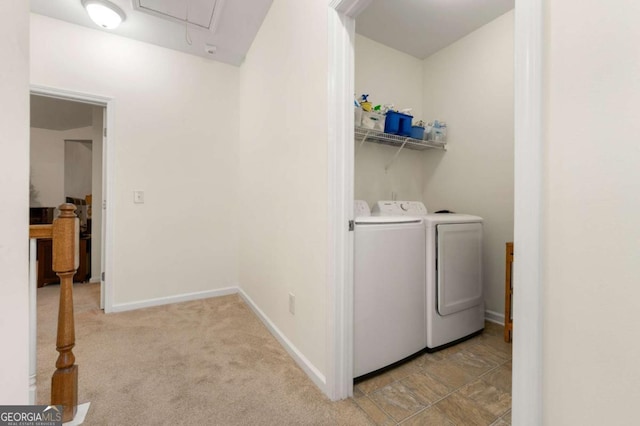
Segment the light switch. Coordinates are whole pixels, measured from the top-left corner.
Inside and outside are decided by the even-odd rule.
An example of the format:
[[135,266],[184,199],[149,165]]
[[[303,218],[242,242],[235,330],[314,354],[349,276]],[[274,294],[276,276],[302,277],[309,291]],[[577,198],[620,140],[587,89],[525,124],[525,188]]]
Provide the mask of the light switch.
[[145,203],[144,202],[144,191],[134,191],[134,203],[139,204]]

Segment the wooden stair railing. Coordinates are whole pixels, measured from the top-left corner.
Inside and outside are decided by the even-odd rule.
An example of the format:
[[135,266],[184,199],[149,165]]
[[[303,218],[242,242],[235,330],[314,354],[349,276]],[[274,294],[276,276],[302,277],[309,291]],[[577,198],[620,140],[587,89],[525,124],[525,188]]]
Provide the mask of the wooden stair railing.
[[53,225],[30,225],[30,238],[53,238],[53,269],[60,278],[60,293],[57,332],[56,350],[60,353],[56,362],[56,370],[52,376],[51,397],[51,405],[63,405],[63,422],[72,421],[77,412],[78,390],[78,367],[75,363],[75,357],[72,350],[75,345],[75,334],[73,300],[73,277],[79,265],[79,221],[75,213],[76,207],[72,204],[63,204],[59,207],[60,213],[58,218],[54,220]]
[[505,264],[505,317],[504,338],[505,342],[509,343],[512,341],[513,333],[513,315],[512,311],[513,305],[513,276],[512,274],[513,270],[514,248],[513,242],[506,243]]

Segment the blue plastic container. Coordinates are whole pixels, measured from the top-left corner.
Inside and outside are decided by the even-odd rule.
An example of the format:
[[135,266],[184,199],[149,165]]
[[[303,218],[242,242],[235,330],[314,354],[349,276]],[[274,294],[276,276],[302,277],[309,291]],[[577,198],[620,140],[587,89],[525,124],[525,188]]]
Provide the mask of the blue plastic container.
[[410,137],[414,139],[422,140],[424,138],[424,134],[425,128],[420,126],[412,126],[411,134]]
[[393,111],[388,111],[386,115],[384,132],[403,136],[411,136],[412,128],[412,120],[413,116]]

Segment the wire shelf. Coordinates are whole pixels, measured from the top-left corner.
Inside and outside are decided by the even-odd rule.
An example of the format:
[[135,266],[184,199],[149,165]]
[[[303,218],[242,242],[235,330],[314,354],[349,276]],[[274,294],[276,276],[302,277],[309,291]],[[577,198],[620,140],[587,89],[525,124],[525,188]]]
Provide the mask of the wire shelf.
[[362,142],[366,141],[402,148],[402,147],[413,150],[439,149],[444,150],[446,149],[446,143],[442,142],[427,141],[386,133],[382,131],[356,126],[354,134],[357,140]]

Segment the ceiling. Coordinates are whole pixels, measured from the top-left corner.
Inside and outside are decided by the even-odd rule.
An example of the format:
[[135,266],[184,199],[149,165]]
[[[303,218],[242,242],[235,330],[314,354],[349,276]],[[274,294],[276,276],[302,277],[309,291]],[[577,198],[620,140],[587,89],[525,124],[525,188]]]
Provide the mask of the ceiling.
[[[31,8],[33,12],[101,31],[111,32],[122,36],[238,66],[242,63],[268,11],[273,0],[110,0],[124,11],[127,18],[116,30],[106,30],[99,27],[90,20],[82,5],[80,0],[30,0]],[[356,19],[356,32],[366,37],[421,59],[425,58],[512,9],[515,0],[372,0],[370,5]]]
[[422,60],[514,8],[514,0],[375,0],[356,18],[356,32],[366,37]]
[[92,126],[92,120],[93,106],[89,104],[35,95],[30,95],[30,127],[52,130],[66,130],[85,127]]
[[234,65],[241,65],[266,15],[273,0],[109,0],[125,11],[126,19],[116,30],[106,30],[99,27],[91,21],[79,0],[30,0],[31,11],[37,13],[97,30],[109,32],[130,38]]

